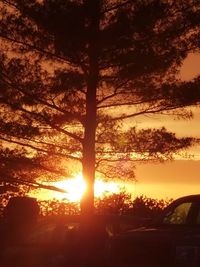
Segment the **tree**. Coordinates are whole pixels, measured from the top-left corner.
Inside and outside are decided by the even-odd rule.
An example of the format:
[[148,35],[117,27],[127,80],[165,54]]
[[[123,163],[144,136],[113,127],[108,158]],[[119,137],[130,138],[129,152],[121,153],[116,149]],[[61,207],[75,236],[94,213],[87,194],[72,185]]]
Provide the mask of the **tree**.
[[40,210],[40,214],[43,216],[57,216],[70,215],[74,216],[75,215],[80,215],[80,209],[79,211],[78,203],[66,201],[67,200],[62,201],[56,200],[42,200],[44,201],[39,201]]
[[103,194],[105,195],[101,198],[96,198],[95,201],[96,214],[111,215],[123,215],[128,213],[132,206],[132,201],[131,194],[128,193],[124,190],[119,191],[121,192],[109,194]]
[[82,201],[82,213],[92,215],[94,203],[94,189],[95,171],[110,178],[116,177],[123,178],[134,175],[133,168],[134,162],[150,160],[161,161],[173,158],[174,154],[189,146],[195,141],[191,138],[179,138],[165,129],[144,129],[140,130],[135,127],[135,117],[144,115],[165,114],[191,118],[191,113],[186,107],[198,104],[200,98],[199,77],[187,83],[177,79],[178,70],[188,53],[199,49],[199,12],[200,2],[191,0],[174,1],[150,0],[84,0],[0,0],[1,24],[0,28],[1,44],[0,83],[1,91],[0,96],[1,108],[0,123],[1,129],[0,136],[2,152],[5,147],[10,150],[24,148],[23,157],[32,161],[37,160],[45,177],[52,174],[55,164],[58,171],[56,176],[63,175],[65,166],[82,167],[83,176],[87,185],[87,192]]
[[136,197],[132,203],[132,204],[129,210],[129,213],[137,216],[143,218],[153,219],[158,218],[161,214],[164,208],[165,208],[174,200],[172,199],[153,199],[142,195],[143,196]]

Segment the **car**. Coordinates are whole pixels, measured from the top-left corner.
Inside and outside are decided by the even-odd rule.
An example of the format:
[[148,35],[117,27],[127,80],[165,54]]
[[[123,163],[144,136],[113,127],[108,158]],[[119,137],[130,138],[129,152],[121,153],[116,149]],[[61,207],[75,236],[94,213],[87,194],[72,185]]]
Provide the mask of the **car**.
[[118,267],[172,267],[195,267],[200,266],[200,194],[198,195],[191,195],[179,198],[171,203],[168,207],[164,209],[160,217],[154,221],[145,226],[122,233],[114,236],[110,239],[108,256],[109,266]]

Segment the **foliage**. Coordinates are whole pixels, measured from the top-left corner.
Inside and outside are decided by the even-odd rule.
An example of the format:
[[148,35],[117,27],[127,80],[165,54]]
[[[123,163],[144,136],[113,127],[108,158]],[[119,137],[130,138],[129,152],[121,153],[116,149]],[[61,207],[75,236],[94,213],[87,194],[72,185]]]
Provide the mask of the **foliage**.
[[120,215],[128,213],[129,210],[131,206],[132,201],[131,196],[131,194],[129,194],[124,191],[123,191],[119,193],[107,194],[104,195],[104,196],[100,198],[96,198],[95,205],[96,213],[98,214],[102,214],[107,215],[105,214],[114,215]]
[[172,202],[172,199],[155,199],[147,197],[142,195],[143,196],[136,197],[129,207],[129,213],[137,216],[143,218],[154,218],[158,217],[163,209]]
[[[187,54],[199,48],[199,1],[187,0],[170,1],[154,0],[147,1],[135,0],[128,1],[120,0],[87,0],[83,1],[75,0],[45,0],[41,1],[33,0],[0,0],[0,42],[1,47],[0,64],[0,103],[1,107],[0,122],[0,151],[3,155],[6,148],[16,158],[20,155],[19,162],[25,160],[24,169],[11,169],[11,174],[19,178],[26,173],[32,179],[39,177],[46,179],[56,179],[70,173],[70,165],[74,167],[72,172],[82,169],[87,185],[88,191],[82,202],[82,210],[89,213],[93,211],[95,171],[107,178],[134,178],[134,161],[160,161],[172,159],[176,153],[192,145],[195,140],[191,138],[179,138],[165,129],[137,129],[137,116],[160,114],[189,118],[192,114],[186,107],[198,104],[200,97],[199,77],[189,82],[183,82],[177,78],[178,70]],[[6,180],[8,166],[0,175]]]
[[[115,193],[106,195],[106,194],[102,197],[95,198],[95,213],[103,215],[127,215],[134,216],[140,218],[152,218],[158,216],[165,207],[171,203],[172,199],[157,199],[149,198],[145,196],[140,196],[133,199],[131,195],[125,191],[121,191],[120,193]],[[55,199],[53,200],[47,200],[39,201],[40,208],[41,210],[40,214],[43,216],[58,215],[76,215],[80,214],[80,210],[79,206],[77,202],[72,202],[65,200],[60,201]]]
[[[140,196],[133,199],[131,195],[125,191],[123,189],[120,193],[106,194],[102,197],[95,198],[95,213],[102,215],[125,215],[132,216],[140,218],[153,218],[157,217],[164,208],[172,202],[172,199],[155,199],[144,196]],[[62,201],[54,199],[52,200],[46,200],[38,201],[40,208],[40,216],[48,216],[71,215],[76,215],[80,214],[80,208],[78,202],[71,202],[65,199],[62,200]],[[9,194],[10,195],[2,195],[0,199],[0,213],[2,216],[4,207],[6,206],[10,197],[15,196],[13,193],[13,195]]]
[[[128,215],[140,218],[154,218],[158,216],[164,208],[172,202],[172,199],[155,199],[144,196],[139,196],[132,200],[132,195],[123,190],[119,193],[106,194],[102,197],[95,198],[95,213],[103,215]],[[79,204],[75,202],[69,202],[65,200],[61,201],[56,200],[48,201],[41,201],[39,202],[41,210],[41,214],[44,216],[51,215],[73,215],[80,214]]]
[[60,215],[76,215],[80,213],[80,211],[78,203],[66,201],[65,200],[61,201],[57,200],[53,199],[55,200],[49,200],[39,201],[40,210],[40,214],[43,216]]

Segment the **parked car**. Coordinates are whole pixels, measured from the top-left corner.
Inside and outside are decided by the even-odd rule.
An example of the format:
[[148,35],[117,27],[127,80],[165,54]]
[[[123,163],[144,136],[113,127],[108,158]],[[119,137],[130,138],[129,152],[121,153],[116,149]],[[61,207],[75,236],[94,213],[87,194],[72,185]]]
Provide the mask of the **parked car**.
[[149,267],[164,266],[169,267],[173,266],[184,267],[195,267],[200,266],[200,195],[190,195],[178,199],[173,202],[165,209],[160,217],[155,221],[146,226],[131,230],[112,237],[109,246],[109,266],[118,267]]

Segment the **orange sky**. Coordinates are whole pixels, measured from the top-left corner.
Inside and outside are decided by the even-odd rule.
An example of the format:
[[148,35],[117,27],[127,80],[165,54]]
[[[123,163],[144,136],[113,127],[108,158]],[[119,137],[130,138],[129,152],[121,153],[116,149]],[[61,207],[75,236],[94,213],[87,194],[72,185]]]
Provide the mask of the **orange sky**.
[[[184,195],[200,193],[200,145],[192,148],[188,152],[195,156],[190,160],[178,160],[162,164],[142,164],[136,167],[136,177],[139,181],[128,185],[128,191],[133,192],[134,196],[143,194],[150,197],[159,198],[176,198]],[[191,120],[175,120],[174,118],[166,117],[164,119],[158,116],[154,116],[153,118],[138,119],[138,127],[160,127],[165,126],[167,129],[177,133],[177,136],[187,136],[200,137],[200,129],[199,125],[200,119],[200,109],[196,109],[194,113],[194,118]],[[180,76],[183,80],[189,80],[200,74],[200,53],[190,55],[185,61],[181,69]]]
[[153,198],[176,198],[184,195],[193,194],[200,194],[200,161],[184,160],[180,160],[161,164],[145,164],[137,166],[136,173],[138,180],[136,183],[130,183],[128,186],[128,191],[133,193],[133,196],[142,195],[142,194]]

